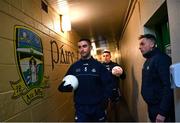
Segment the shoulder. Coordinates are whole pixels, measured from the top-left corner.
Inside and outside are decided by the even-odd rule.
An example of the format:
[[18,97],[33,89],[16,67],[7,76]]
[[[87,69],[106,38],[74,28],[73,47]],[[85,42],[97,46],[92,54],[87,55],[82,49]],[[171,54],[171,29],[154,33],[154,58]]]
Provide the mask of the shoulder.
[[171,64],[171,57],[166,54],[162,52],[158,52],[155,56],[154,59],[159,63],[166,63]]
[[80,64],[81,61],[79,60],[71,64],[71,67],[78,66],[76,65]]
[[104,66],[104,63],[102,63],[99,61],[95,59],[92,60],[93,63],[101,66],[101,65]]
[[105,65],[99,61],[95,59],[92,60],[93,63],[92,64],[96,66],[96,68],[102,69],[106,69]]
[[162,52],[158,52],[155,56],[156,59],[171,60],[171,57],[167,55],[167,54]]
[[117,63],[112,61],[110,62],[111,66],[121,66]]

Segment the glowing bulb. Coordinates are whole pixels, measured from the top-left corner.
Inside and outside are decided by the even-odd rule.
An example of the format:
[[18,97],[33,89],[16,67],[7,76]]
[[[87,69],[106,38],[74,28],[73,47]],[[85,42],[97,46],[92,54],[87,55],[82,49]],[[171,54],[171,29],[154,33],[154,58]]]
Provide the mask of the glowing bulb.
[[71,29],[71,24],[70,19],[68,15],[63,15],[62,18],[62,30],[65,31],[70,31]]

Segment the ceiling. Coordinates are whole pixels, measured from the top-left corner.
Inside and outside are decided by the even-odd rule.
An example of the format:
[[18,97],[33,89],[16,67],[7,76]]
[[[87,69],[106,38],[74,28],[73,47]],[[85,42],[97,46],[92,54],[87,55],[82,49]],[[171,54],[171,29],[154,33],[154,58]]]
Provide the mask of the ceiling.
[[130,6],[133,0],[46,0],[49,5],[53,8],[60,14],[67,14],[70,16],[71,24],[72,28],[82,37],[89,38],[95,41],[95,42],[110,41],[117,41],[119,38],[126,20]]

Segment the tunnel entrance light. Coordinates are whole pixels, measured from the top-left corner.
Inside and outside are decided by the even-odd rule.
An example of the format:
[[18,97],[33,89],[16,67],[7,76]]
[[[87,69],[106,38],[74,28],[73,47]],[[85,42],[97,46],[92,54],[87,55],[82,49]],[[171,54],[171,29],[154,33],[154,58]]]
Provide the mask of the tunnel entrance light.
[[62,15],[62,31],[67,32],[67,31],[71,31],[71,23],[70,19],[68,15]]

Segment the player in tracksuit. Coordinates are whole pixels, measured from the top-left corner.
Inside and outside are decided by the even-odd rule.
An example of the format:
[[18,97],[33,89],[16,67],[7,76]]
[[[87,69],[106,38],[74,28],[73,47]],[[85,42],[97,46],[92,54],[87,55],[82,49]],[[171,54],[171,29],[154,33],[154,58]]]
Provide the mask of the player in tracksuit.
[[113,79],[114,85],[113,90],[113,94],[111,98],[112,103],[113,102],[115,102],[119,101],[121,95],[120,92],[119,85],[120,87],[119,83],[119,79],[125,79],[125,74],[124,70],[123,73],[121,75],[117,76],[112,74],[112,70],[115,66],[119,66],[121,67],[120,65],[116,63],[111,61],[111,54],[109,50],[105,50],[103,53],[103,57],[104,59],[103,63],[107,69],[110,73]]
[[[79,84],[77,89],[74,92],[74,99],[76,112],[75,113],[76,116],[75,119],[78,122],[84,122],[101,121],[105,121],[106,119],[106,110],[108,98],[111,97],[113,85],[112,80],[109,73],[103,64],[102,64],[93,58],[90,53],[91,49],[91,44],[90,40],[86,39],[81,39],[78,43],[78,49],[81,56],[81,59],[71,65],[66,74],[67,75],[75,75],[78,79]],[[61,91],[72,91],[72,87],[71,85],[63,86],[63,82],[59,87],[60,92]]]
[[121,67],[120,65],[116,63],[111,61],[111,52],[109,50],[105,50],[104,52],[103,50],[103,56],[102,54],[103,59],[103,63],[107,69],[110,73],[113,80],[114,86],[112,92],[113,90],[112,97],[110,99],[110,107],[111,109],[114,113],[114,120],[112,117],[107,120],[112,121],[116,121],[118,120],[118,116],[117,116],[118,114],[116,109],[117,109],[116,107],[121,98],[120,85],[120,79],[125,79],[125,75],[126,77],[124,70],[123,70],[122,74],[117,75],[113,75],[112,73],[112,69],[116,66],[120,66]]

